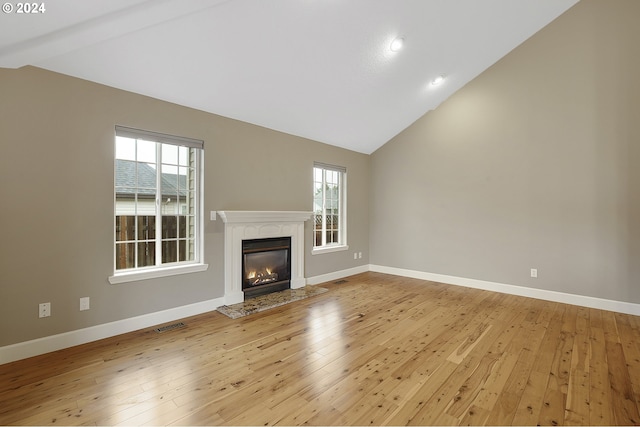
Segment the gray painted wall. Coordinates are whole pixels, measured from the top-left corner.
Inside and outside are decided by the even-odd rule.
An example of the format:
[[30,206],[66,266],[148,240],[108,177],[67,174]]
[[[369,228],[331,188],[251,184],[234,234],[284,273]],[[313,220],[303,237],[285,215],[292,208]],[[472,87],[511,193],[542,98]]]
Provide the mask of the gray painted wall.
[[[311,256],[311,223],[306,226],[306,278],[368,264],[369,156],[123,91],[27,66],[19,70],[0,69],[0,222],[3,226],[0,254],[0,346],[21,342],[221,297],[224,292],[223,254],[224,232],[223,221],[208,221],[210,210],[312,210],[312,169],[314,160],[347,167],[349,196],[348,227],[350,251]],[[204,202],[205,218],[205,261],[210,266],[206,272],[113,285],[106,280],[113,272],[113,209],[114,128],[115,124],[205,140]],[[52,302],[52,317],[38,319],[38,304],[42,302]],[[91,310],[79,312],[79,297],[91,297]],[[354,260],[352,251],[363,251],[363,259]]]
[[[636,303],[640,303],[640,61],[639,2],[634,0],[583,0],[564,14],[373,154],[371,168],[371,263],[380,265]],[[530,268],[538,268],[538,279],[530,278]]]
[[[640,2],[633,0],[583,0],[372,155],[368,156],[35,68],[0,71],[0,221],[4,226],[0,257],[0,346],[17,343],[223,296],[223,222],[205,220],[205,260],[210,266],[206,272],[114,285],[108,283],[113,261],[113,137],[116,124],[205,140],[205,217],[210,210],[311,210],[311,169],[314,160],[348,167],[349,251],[311,256],[311,226],[306,227],[306,277],[312,277],[369,263],[636,303],[640,303],[640,89],[639,26]],[[37,303],[51,301],[52,317],[38,320]],[[91,311],[78,312],[78,298],[91,296]],[[262,165],[285,160],[287,168],[264,171]],[[529,278],[530,267],[539,269],[539,279]],[[353,251],[363,251],[363,259],[353,260]]]

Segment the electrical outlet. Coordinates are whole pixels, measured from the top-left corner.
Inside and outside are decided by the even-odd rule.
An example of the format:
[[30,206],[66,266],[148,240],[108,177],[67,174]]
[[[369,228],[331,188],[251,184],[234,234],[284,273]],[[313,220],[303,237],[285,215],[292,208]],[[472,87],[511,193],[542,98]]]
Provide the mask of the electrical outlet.
[[42,318],[51,316],[51,303],[47,302],[48,303],[43,303],[39,304],[39,318]]
[[362,252],[358,252],[358,258],[361,259],[362,257]]
[[538,277],[538,273],[537,269],[533,268],[532,268],[530,273],[532,278],[536,278]]
[[90,298],[88,297],[82,297],[81,299],[80,297],[79,310],[82,311],[89,310],[90,308]]
[[353,257],[354,259],[358,259],[357,252],[354,252]]

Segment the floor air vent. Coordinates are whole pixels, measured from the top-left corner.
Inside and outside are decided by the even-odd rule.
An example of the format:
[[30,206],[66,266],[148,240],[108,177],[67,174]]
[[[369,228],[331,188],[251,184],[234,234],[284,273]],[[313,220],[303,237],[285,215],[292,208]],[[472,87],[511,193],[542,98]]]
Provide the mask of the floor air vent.
[[160,333],[165,332],[179,328],[185,327],[186,325],[182,322],[164,326],[155,329],[156,332]]
[[335,284],[341,284],[346,283],[349,281],[347,280],[344,279],[340,280],[333,282]]

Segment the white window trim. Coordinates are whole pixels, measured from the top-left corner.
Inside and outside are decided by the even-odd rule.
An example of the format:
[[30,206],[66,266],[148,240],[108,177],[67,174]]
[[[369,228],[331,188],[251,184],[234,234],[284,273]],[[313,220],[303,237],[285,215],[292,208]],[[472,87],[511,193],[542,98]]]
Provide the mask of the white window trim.
[[117,284],[143,280],[149,279],[166,277],[184,274],[206,271],[208,268],[208,264],[196,263],[195,264],[185,265],[176,265],[158,268],[150,268],[147,270],[141,270],[120,272],[108,278],[110,284]]
[[[185,274],[200,272],[208,270],[208,264],[204,263],[204,165],[204,151],[201,144],[195,147],[202,150],[198,156],[198,178],[200,191],[198,191],[198,208],[199,218],[198,237],[196,240],[198,257],[198,261],[187,261],[169,265],[145,267],[132,270],[130,269],[118,271],[115,270],[115,258],[114,261],[114,274],[108,277],[109,284],[118,284],[150,279],[167,277]],[[121,134],[129,130],[133,131],[132,136],[137,137],[141,134],[146,134],[157,138],[156,142],[163,142],[159,138],[165,135],[141,130],[116,126]],[[114,248],[114,258],[115,256],[115,214],[114,216],[113,236]],[[190,142],[195,140],[184,138],[186,146],[189,146]],[[180,137],[169,136],[174,140]],[[114,207],[116,196],[114,191]]]
[[336,252],[345,251],[349,249],[349,245],[337,244],[333,244],[335,245],[331,245],[323,246],[313,247],[312,251],[312,255],[318,255],[320,254]]
[[[347,238],[347,173],[346,168],[340,166],[336,166],[318,162],[314,162],[314,167],[338,171],[341,173],[340,196],[340,224],[341,226],[339,231],[341,243],[337,243],[320,246],[312,246],[311,254],[316,255],[344,251],[349,249]],[[312,242],[315,243],[315,239],[312,234]]]

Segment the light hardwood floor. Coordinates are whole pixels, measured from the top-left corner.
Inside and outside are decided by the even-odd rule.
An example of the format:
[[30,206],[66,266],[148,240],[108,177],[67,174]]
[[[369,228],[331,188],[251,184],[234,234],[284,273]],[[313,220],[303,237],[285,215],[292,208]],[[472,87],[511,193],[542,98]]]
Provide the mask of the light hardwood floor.
[[323,284],[330,292],[234,321],[216,312],[185,319],[186,327],[163,333],[144,330],[0,366],[0,425],[230,424],[333,425],[624,425],[640,423],[640,317],[375,273],[366,273],[350,277],[344,284]]

